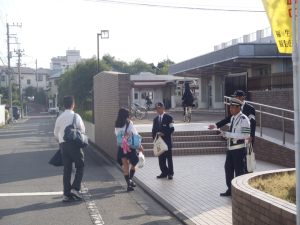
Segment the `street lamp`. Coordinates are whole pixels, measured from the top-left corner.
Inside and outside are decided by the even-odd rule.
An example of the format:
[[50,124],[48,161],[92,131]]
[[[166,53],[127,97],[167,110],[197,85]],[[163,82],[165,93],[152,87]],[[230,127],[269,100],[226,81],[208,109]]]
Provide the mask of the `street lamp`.
[[101,32],[99,33],[97,33],[97,73],[99,73],[100,67],[99,51],[99,36],[101,36],[101,39],[108,39],[109,37],[109,30],[101,30]]

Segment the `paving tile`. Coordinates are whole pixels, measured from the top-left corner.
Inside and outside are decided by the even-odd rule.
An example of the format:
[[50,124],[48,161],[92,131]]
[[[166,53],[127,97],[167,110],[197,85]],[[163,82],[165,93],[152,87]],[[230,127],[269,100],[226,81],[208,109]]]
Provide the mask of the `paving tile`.
[[[228,225],[232,224],[232,219],[231,198],[222,198],[218,194],[226,190],[224,166],[225,159],[225,155],[221,154],[222,155],[205,155],[183,156],[173,156],[174,166],[174,179],[170,181],[166,179],[156,179],[156,176],[160,174],[158,159],[153,157],[147,157],[146,160],[145,167],[137,171],[136,175],[138,179],[146,185],[153,191],[179,211],[181,212],[197,225],[224,224]],[[257,160],[257,171],[262,171],[266,170],[279,169],[283,167]]]

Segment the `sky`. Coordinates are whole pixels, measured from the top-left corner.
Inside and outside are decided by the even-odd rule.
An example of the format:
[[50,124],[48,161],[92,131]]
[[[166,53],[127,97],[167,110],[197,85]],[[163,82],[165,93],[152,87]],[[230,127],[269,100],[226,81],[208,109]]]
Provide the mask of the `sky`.
[[[241,12],[206,10],[159,7],[151,7],[149,4],[157,4],[161,5],[211,9],[213,8],[264,11],[262,0],[144,0],[30,0],[0,0],[0,65],[7,65],[6,23],[13,24],[22,23],[22,28],[10,26],[10,34],[16,34],[19,44],[11,44],[11,50],[19,48],[25,52],[21,62],[30,67],[35,67],[35,59],[39,67],[50,68],[51,57],[64,56],[69,48],[79,50],[82,58],[90,58],[97,55],[97,34],[102,30],[109,30],[109,39],[99,39],[99,51],[100,57],[108,53],[118,59],[129,63],[139,58],[147,63],[157,64],[161,60],[169,59],[177,63],[214,51],[214,46],[270,26],[265,12]],[[123,2],[147,4],[143,6],[116,3],[116,1]],[[15,67],[17,58],[13,57],[11,65]],[[10,42],[16,42],[12,38]]]

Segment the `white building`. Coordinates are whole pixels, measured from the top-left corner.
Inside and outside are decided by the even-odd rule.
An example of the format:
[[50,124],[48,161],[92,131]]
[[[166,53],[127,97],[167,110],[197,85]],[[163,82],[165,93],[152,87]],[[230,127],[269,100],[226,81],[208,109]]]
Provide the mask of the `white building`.
[[64,73],[67,69],[72,67],[73,66],[78,62],[81,61],[80,50],[67,50],[66,52],[66,56],[62,56],[54,57],[51,59],[50,69],[54,71],[54,73],[60,73],[60,74]]
[[49,108],[53,107],[57,107],[58,86],[58,82],[60,78],[60,77],[67,69],[71,68],[76,65],[76,63],[80,62],[82,60],[80,54],[80,50],[67,50],[66,52],[66,56],[62,56],[54,57],[51,59],[51,63],[50,65],[52,72],[51,76],[49,78],[49,85],[48,94],[49,104]]
[[[193,87],[198,87],[195,82],[196,78],[182,77],[175,76],[171,75],[158,75],[148,72],[143,72],[136,75],[131,75],[130,78],[132,82],[132,103],[136,103],[145,107],[146,103],[146,96],[148,96],[152,102],[152,107],[154,107],[154,104],[158,102],[163,102],[167,108],[172,108],[181,107],[181,100],[182,94],[183,88],[182,90],[183,83],[187,81],[191,83]],[[194,89],[195,92],[198,92],[198,89]]]

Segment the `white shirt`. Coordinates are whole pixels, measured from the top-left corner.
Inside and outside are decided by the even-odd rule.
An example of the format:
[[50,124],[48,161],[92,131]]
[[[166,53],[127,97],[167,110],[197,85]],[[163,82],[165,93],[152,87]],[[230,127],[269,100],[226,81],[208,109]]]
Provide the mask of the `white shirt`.
[[[57,119],[55,125],[54,132],[54,136],[58,139],[59,143],[66,142],[63,140],[64,132],[64,131],[67,126],[72,124],[74,116],[74,111],[72,110],[65,110]],[[79,114],[76,114],[76,127],[83,133],[85,133],[85,127],[83,122],[82,119]]]
[[158,122],[162,122],[164,114],[166,113],[164,111],[161,115],[157,115],[159,116],[158,120],[160,121]]
[[[133,127],[133,123],[134,122],[130,121],[126,132],[137,135],[138,133],[134,126]],[[126,128],[126,124],[121,128],[115,128],[115,135],[117,136],[119,132],[119,131],[123,130],[124,132]]]
[[232,116],[231,120],[231,124],[233,121],[232,130],[231,132],[224,132],[224,136],[227,138],[231,138],[235,141],[243,139],[248,139],[250,136],[250,122],[247,116],[245,115],[241,112],[240,112],[234,116]]

